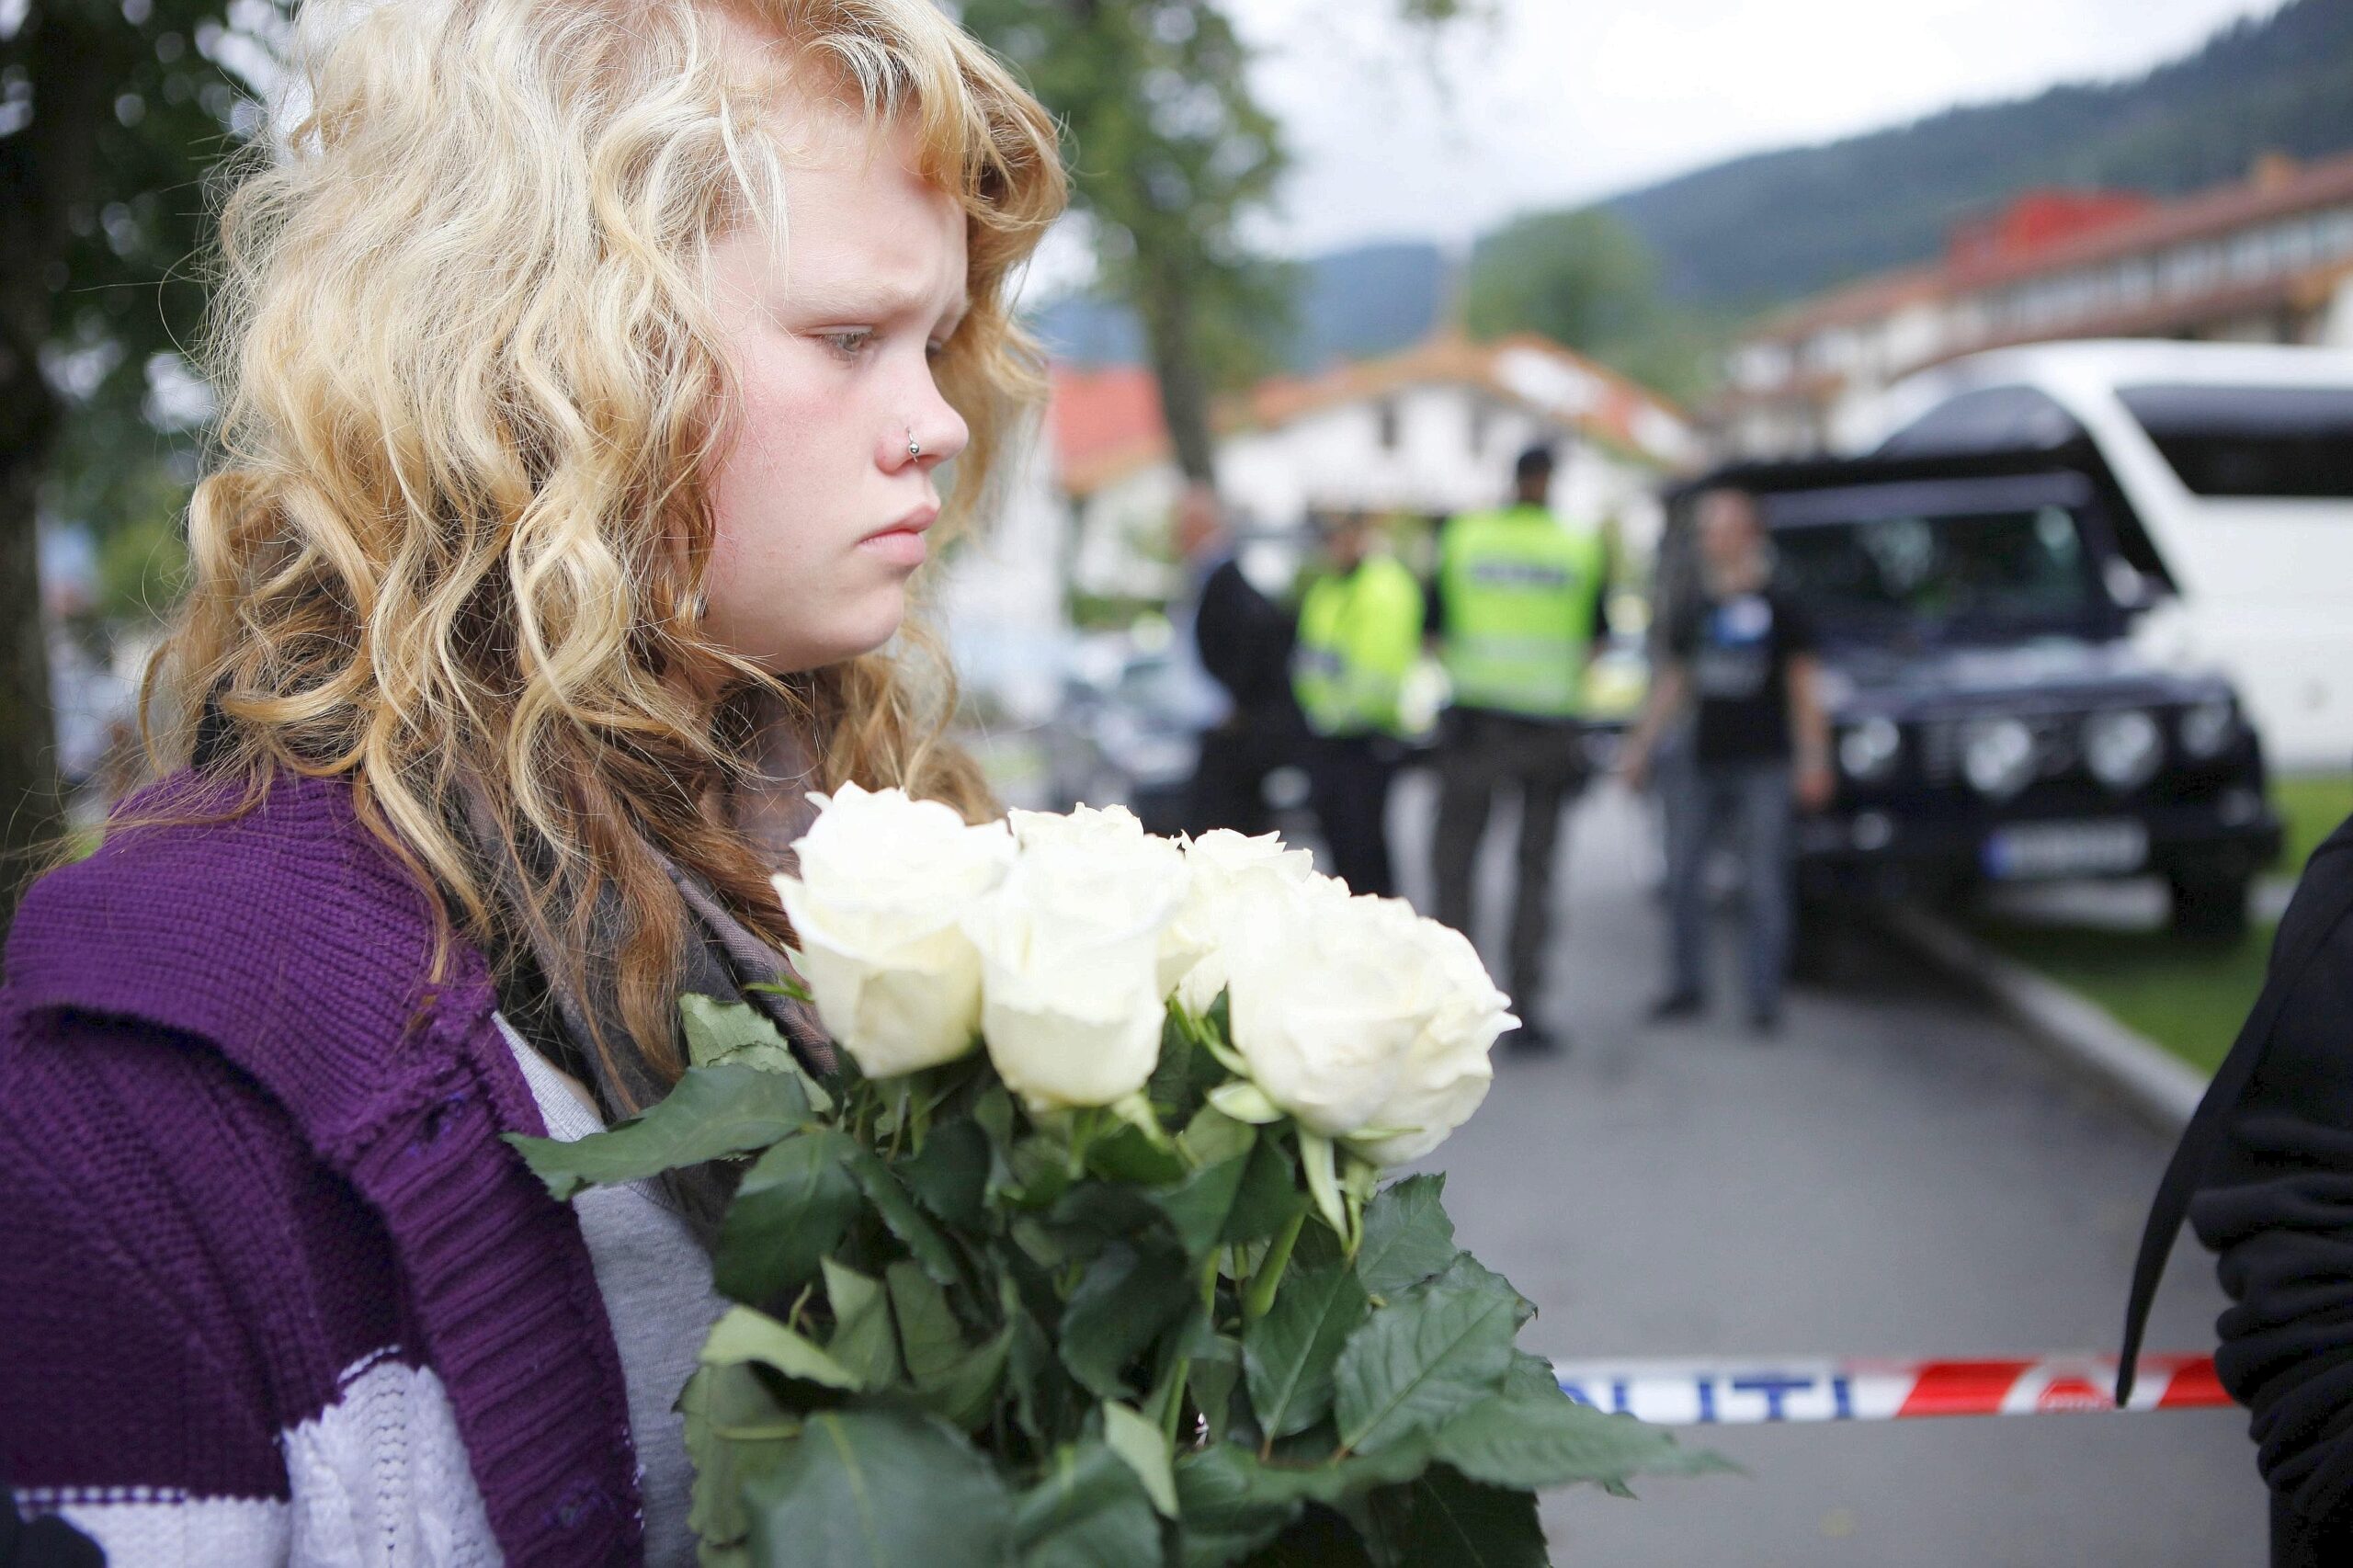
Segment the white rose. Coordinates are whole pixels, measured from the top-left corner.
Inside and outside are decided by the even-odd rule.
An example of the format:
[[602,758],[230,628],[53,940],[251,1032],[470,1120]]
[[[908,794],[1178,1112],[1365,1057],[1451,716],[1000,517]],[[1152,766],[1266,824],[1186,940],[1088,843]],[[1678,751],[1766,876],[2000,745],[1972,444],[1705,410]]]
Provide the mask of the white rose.
[[1187,897],[1163,942],[1163,976],[1183,1006],[1197,1015],[1205,1013],[1227,983],[1229,944],[1246,944],[1264,921],[1292,918],[1292,893],[1314,880],[1336,891],[1340,885],[1314,876],[1311,852],[1286,848],[1278,834],[1246,836],[1232,830],[1219,829],[1185,841],[1184,853],[1190,875]]
[[800,874],[773,879],[800,943],[799,966],[828,1032],[870,1077],[889,1078],[955,1059],[972,1049],[979,1027],[981,960],[961,922],[972,904],[1001,883],[1015,856],[1014,840],[1002,822],[970,827],[944,803],[912,800],[898,788],[871,792],[847,783],[830,799],[813,795],[822,810],[807,835],[796,843]]
[[1403,900],[1320,895],[1313,882],[1297,888],[1289,920],[1255,922],[1250,941],[1227,944],[1232,1040],[1261,1092],[1310,1132],[1336,1139],[1379,1124],[1375,1119],[1397,1092],[1409,1052],[1428,1022],[1440,990],[1437,953],[1415,930],[1418,918]]
[[1472,944],[1460,932],[1434,920],[1421,919],[1413,935],[1431,955],[1435,989],[1426,1023],[1407,1052],[1392,1092],[1365,1124],[1370,1131],[1391,1130],[1388,1135],[1358,1140],[1354,1147],[1378,1165],[1400,1165],[1430,1153],[1483,1102],[1492,1080],[1491,1047],[1503,1031],[1517,1025],[1506,997],[1494,984]]
[[1013,827],[1022,847],[1014,869],[999,891],[967,912],[965,925],[983,960],[982,1033],[998,1074],[1035,1109],[1108,1105],[1142,1088],[1156,1063],[1165,1012],[1157,967],[1163,934],[1183,898],[1188,874],[1175,844],[1145,834],[1126,811],[1081,809],[1066,817],[1017,812]]
[[[1009,815],[1016,837],[1025,851],[1063,851],[1094,856],[1104,863],[1122,865],[1142,875],[1151,896],[1157,896],[1171,877],[1188,882],[1191,869],[1177,842],[1145,833],[1139,819],[1123,805],[1097,808],[1082,804],[1063,814],[1014,810]],[[1164,935],[1157,967],[1164,997],[1196,956],[1176,947],[1174,935]]]

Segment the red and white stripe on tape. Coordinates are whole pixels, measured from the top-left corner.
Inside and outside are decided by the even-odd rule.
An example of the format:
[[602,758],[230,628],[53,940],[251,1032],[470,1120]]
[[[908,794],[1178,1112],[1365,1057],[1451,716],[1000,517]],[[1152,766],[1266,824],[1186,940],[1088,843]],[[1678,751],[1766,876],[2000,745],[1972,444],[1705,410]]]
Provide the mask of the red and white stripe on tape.
[[[1553,1366],[1562,1388],[1582,1403],[1666,1426],[1895,1419],[2114,1410],[2115,1357],[2086,1355],[2010,1358],[1913,1360],[1802,1358],[1715,1360],[1563,1361]],[[2211,1355],[2143,1355],[2128,1410],[2222,1407],[2232,1403],[2218,1381]]]

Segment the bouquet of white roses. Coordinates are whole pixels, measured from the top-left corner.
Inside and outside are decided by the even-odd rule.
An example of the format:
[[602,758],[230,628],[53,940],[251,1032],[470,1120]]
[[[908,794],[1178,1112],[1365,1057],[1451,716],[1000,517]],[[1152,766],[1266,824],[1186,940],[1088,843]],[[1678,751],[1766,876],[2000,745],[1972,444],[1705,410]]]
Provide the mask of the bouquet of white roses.
[[1382,1170],[1432,1151],[1483,1100],[1494,1040],[1515,1021],[1466,939],[1394,900],[1355,897],[1272,835],[1160,839],[1118,808],[968,825],[946,806],[848,786],[827,801],[779,889],[801,944],[796,964],[843,1061],[828,1082],[809,1078],[751,1008],[688,1006],[693,1066],[669,1097],[635,1120],[576,1143],[516,1139],[556,1195],[720,1157],[746,1161],[715,1248],[716,1284],[731,1299],[681,1399],[698,1472],[693,1519],[706,1564],[1221,1564],[1245,1562],[1542,1563],[1532,1488],[1707,1466],[1654,1429],[1574,1403],[1514,1337],[1534,1308],[1456,1245],[1431,1175],[1381,1186]]

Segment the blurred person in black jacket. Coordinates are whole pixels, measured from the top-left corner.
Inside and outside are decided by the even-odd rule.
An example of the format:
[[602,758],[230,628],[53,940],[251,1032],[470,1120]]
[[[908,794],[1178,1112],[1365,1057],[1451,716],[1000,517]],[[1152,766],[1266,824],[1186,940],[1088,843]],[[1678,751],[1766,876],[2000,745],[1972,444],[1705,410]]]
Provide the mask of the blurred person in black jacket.
[[2353,1564],[2353,823],[2346,824],[2312,857],[2276,937],[2266,987],[2185,1132],[2157,1191],[2134,1271],[2118,1390],[2120,1403],[2128,1396],[2146,1312],[2183,1217],[2218,1257],[2219,1278],[2234,1303],[2218,1320],[2217,1374],[2232,1396],[2250,1409],[2257,1465],[2271,1492],[2274,1568]]
[[1221,504],[1210,486],[1195,483],[1181,494],[1175,514],[1175,539],[1189,574],[1188,593],[1176,613],[1178,658],[1193,663],[1191,716],[1199,733],[1199,756],[1187,801],[1185,829],[1194,835],[1222,826],[1255,835],[1272,827],[1263,787],[1271,770],[1296,761],[1305,733],[1289,676],[1295,628],[1290,616],[1246,580],[1236,561]]

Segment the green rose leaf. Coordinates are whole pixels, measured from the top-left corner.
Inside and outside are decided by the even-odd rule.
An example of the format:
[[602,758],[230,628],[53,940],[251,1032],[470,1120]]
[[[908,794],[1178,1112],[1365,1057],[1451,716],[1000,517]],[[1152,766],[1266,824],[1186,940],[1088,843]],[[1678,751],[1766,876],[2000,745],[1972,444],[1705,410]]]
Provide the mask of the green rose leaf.
[[903,1261],[889,1265],[885,1277],[899,1335],[900,1348],[909,1378],[919,1382],[937,1377],[963,1356],[965,1347],[961,1326],[940,1286],[914,1263]]
[[1101,1399],[1113,1401],[1131,1394],[1122,1381],[1123,1369],[1186,1311],[1193,1297],[1189,1268],[1181,1255],[1154,1248],[1141,1250],[1125,1241],[1108,1244],[1088,1267],[1072,1294],[1062,1320],[1059,1350],[1063,1363],[1076,1381]]
[[746,1172],[724,1216],[714,1255],[714,1284],[722,1293],[747,1304],[770,1302],[816,1278],[823,1259],[838,1245],[862,1204],[859,1188],[843,1162],[838,1139],[800,1133],[774,1144]]
[[954,1283],[960,1275],[954,1250],[935,1223],[922,1211],[897,1176],[879,1156],[835,1129],[827,1132],[842,1150],[847,1166],[890,1231],[903,1243],[926,1274],[941,1285]]
[[1262,1137],[1253,1148],[1222,1238],[1226,1244],[1246,1244],[1276,1235],[1308,1204],[1293,1158],[1278,1139]]
[[1543,1358],[1517,1348],[1502,1386],[1505,1397],[1530,1399],[1540,1403],[1548,1399],[1568,1400],[1568,1396],[1561,1387],[1551,1363]]
[[1000,1201],[1023,1209],[1043,1209],[1052,1205],[1070,1190],[1072,1181],[1064,1151],[1044,1135],[1033,1134],[1010,1145],[1000,1157],[994,1157],[984,1200],[994,1203]]
[[1668,1433],[1629,1415],[1607,1414],[1560,1395],[1556,1385],[1553,1397],[1509,1395],[1482,1401],[1456,1414],[1438,1428],[1433,1445],[1438,1458],[1473,1480],[1502,1487],[1534,1489],[1576,1483],[1621,1483],[1635,1474],[1688,1474],[1721,1467],[1711,1456],[1681,1449]]
[[826,1258],[822,1265],[826,1294],[836,1324],[826,1347],[827,1353],[868,1390],[883,1389],[899,1381],[901,1367],[888,1297],[881,1282]]
[[1147,1085],[1148,1098],[1180,1119],[1198,1107],[1210,1088],[1229,1076],[1223,1065],[1198,1043],[1177,1007],[1171,1006],[1164,1022],[1163,1041],[1155,1070]]
[[1294,1267],[1286,1275],[1269,1312],[1244,1330],[1244,1366],[1254,1409],[1267,1437],[1281,1437],[1314,1426],[1331,1408],[1334,1393],[1334,1369],[1345,1345],[1370,1308],[1366,1290],[1345,1262],[1336,1261],[1317,1267]]
[[680,996],[683,1029],[692,1067],[736,1064],[790,1074],[798,1079],[815,1113],[829,1114],[833,1108],[831,1096],[804,1069],[772,1020],[752,1005],[722,1003],[690,992]]
[[[1216,1333],[1206,1314],[1192,1313],[1180,1335],[1173,1335],[1163,1340],[1164,1379],[1168,1366],[1180,1356],[1188,1365],[1183,1394],[1207,1421],[1212,1439],[1224,1440],[1233,1414],[1231,1408],[1234,1392],[1243,1380],[1243,1351],[1240,1340]],[[1157,1394],[1148,1410],[1165,1412],[1165,1403]]]
[[1277,1537],[1298,1517],[1304,1502],[1341,1508],[1419,1476],[1430,1461],[1426,1443],[1406,1438],[1381,1453],[1300,1466],[1262,1460],[1244,1446],[1222,1441],[1179,1458],[1176,1470],[1185,1562],[1209,1568],[1244,1557]]
[[1399,1491],[1375,1497],[1375,1512],[1394,1561],[1408,1563],[1446,1563],[1451,1568],[1546,1568],[1549,1560],[1533,1493],[1481,1485],[1438,1465]]
[[1344,1346],[1335,1369],[1336,1411],[1345,1448],[1368,1454],[1411,1434],[1432,1427],[1472,1403],[1495,1394],[1511,1364],[1518,1298],[1475,1285],[1450,1285],[1441,1279],[1370,1315]]
[[1535,1304],[1517,1290],[1505,1277],[1486,1267],[1468,1252],[1460,1253],[1433,1283],[1433,1289],[1462,1289],[1508,1303],[1514,1315],[1515,1327],[1523,1325],[1536,1315]]
[[699,1541],[706,1568],[748,1568],[749,1559],[743,1547],[750,1522],[743,1503],[742,1485],[748,1478],[771,1472],[798,1432],[798,1420],[778,1403],[746,1365],[699,1368],[681,1393],[676,1407],[684,1418],[685,1443],[695,1471],[688,1523]]
[[669,1170],[767,1146],[811,1121],[813,1108],[801,1082],[794,1076],[736,1064],[690,1068],[668,1096],[641,1115],[588,1137],[569,1142],[510,1133],[505,1135],[558,1199],[567,1199],[584,1187],[642,1181]]
[[1363,1218],[1363,1239],[1358,1254],[1357,1272],[1368,1293],[1385,1299],[1398,1298],[1414,1286],[1448,1269],[1459,1253],[1452,1225],[1441,1204],[1443,1176],[1419,1175],[1396,1182],[1375,1196],[1367,1206]]
[[1176,1181],[1186,1174],[1185,1163],[1172,1143],[1165,1140],[1157,1143],[1138,1127],[1123,1124],[1094,1139],[1086,1147],[1086,1163],[1088,1172],[1108,1181],[1149,1186]]
[[1014,1520],[1017,1559],[1024,1568],[1103,1568],[1107,1564],[1157,1563],[1161,1553],[1160,1528],[1152,1506],[1134,1471],[1104,1443],[1091,1440],[1059,1449],[1048,1461],[1044,1476],[1017,1501]]
[[1265,1493],[1256,1483],[1259,1465],[1252,1455],[1238,1445],[1221,1442],[1180,1460],[1175,1468],[1180,1508],[1180,1561],[1185,1568],[1222,1568],[1275,1539],[1303,1509],[1300,1497]]
[[956,1433],[928,1416],[903,1410],[868,1409],[814,1413],[771,1473],[753,1479],[745,1487],[752,1559],[759,1564],[856,1564],[862,1568],[1002,1568],[1013,1535],[1014,1499],[990,1462]]
[[987,1133],[972,1120],[951,1120],[932,1129],[921,1151],[895,1165],[898,1175],[923,1207],[950,1225],[969,1229],[980,1224],[992,1159]]
[[913,1386],[917,1403],[961,1430],[972,1431],[986,1423],[1006,1374],[1017,1326],[1009,1323],[992,1336]]
[[1346,1517],[1330,1509],[1309,1509],[1271,1543],[1253,1552],[1245,1568],[1381,1568],[1366,1541]]
[[1197,1167],[1207,1167],[1246,1154],[1259,1137],[1256,1126],[1231,1118],[1213,1107],[1205,1106],[1195,1114],[1177,1140],[1187,1158]]
[[1175,1517],[1177,1508],[1169,1445],[1159,1426],[1131,1408],[1117,1403],[1103,1405],[1106,1444],[1135,1473],[1155,1510],[1166,1517]]
[[824,1350],[783,1323],[755,1309],[739,1305],[729,1309],[711,1328],[699,1357],[706,1368],[756,1362],[788,1376],[837,1389],[854,1391],[860,1386],[858,1379]]
[[1011,1324],[979,1346],[966,1346],[961,1325],[940,1287],[911,1261],[893,1262],[886,1271],[887,1289],[899,1330],[899,1346],[918,1403],[961,1429],[970,1429],[984,1417],[1005,1370],[1014,1336]]
[[1187,1252],[1196,1259],[1203,1256],[1222,1241],[1250,1162],[1246,1153],[1191,1172],[1173,1186],[1153,1192],[1153,1200],[1165,1213]]

